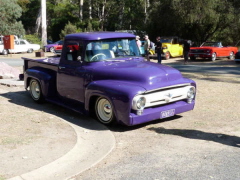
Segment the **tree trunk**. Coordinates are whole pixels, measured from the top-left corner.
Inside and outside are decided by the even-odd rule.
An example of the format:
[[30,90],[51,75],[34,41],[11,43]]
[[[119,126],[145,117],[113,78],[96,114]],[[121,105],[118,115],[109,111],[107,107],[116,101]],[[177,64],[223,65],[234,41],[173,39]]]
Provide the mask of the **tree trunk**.
[[79,0],[79,18],[82,23],[83,20],[83,0]]
[[102,18],[101,29],[102,31],[104,27],[105,15],[105,7],[107,2],[105,1],[107,0],[103,0],[102,13]]
[[89,0],[89,18],[91,21],[92,17],[92,0]]
[[47,43],[47,27],[46,23],[47,25],[46,20],[46,0],[41,0],[41,8],[42,24],[42,47],[44,47]]

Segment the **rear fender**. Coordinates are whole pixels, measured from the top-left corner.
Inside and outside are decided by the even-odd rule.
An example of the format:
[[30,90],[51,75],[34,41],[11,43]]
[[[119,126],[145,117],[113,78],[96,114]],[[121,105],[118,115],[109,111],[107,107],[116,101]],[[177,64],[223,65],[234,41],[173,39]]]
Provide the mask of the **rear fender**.
[[45,70],[42,68],[36,68],[38,69],[30,68],[32,69],[27,69],[24,74],[25,89],[27,89],[28,88],[30,84],[30,80],[33,79],[34,79],[38,80],[41,86],[43,96],[46,97],[53,96],[51,95],[56,95],[56,73],[53,71],[49,70]]

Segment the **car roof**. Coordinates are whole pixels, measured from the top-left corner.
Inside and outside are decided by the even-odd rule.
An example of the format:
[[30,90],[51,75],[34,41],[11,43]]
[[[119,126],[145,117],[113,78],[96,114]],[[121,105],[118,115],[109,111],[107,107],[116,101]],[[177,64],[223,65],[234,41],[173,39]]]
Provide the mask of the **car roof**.
[[110,32],[104,31],[106,32],[90,32],[80,33],[70,34],[66,35],[65,39],[73,39],[90,40],[97,40],[113,38],[135,38],[135,35],[129,33],[121,32]]

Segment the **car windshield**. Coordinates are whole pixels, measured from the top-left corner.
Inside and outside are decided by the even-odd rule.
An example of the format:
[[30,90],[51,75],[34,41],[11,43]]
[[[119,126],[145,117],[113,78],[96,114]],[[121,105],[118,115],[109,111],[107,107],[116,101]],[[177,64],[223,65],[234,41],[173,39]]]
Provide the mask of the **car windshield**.
[[222,46],[221,42],[206,42],[202,44],[201,47],[222,47]]
[[87,44],[86,51],[85,60],[89,62],[98,61],[103,61],[109,59],[113,60],[115,58],[123,57],[140,56],[139,48],[137,46],[135,38],[127,39],[129,38],[125,38],[121,39],[110,39],[102,40],[92,41]]
[[172,41],[172,39],[165,38],[161,38],[160,42],[161,41],[163,43],[171,43]]

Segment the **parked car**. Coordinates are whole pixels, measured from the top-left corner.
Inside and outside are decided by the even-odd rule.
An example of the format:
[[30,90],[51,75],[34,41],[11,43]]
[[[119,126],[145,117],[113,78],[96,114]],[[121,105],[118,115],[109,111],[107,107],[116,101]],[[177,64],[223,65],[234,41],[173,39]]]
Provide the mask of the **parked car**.
[[238,52],[238,48],[236,47],[227,46],[227,47],[222,46],[222,43],[220,42],[205,42],[199,47],[191,47],[190,49],[189,56],[191,60],[195,60],[197,58],[209,59],[213,61],[214,61],[218,58],[223,57],[227,57],[232,60],[235,58],[235,54]]
[[240,51],[238,51],[235,55],[235,59],[234,59],[236,63],[240,63]]
[[64,43],[62,42],[64,41],[60,40],[58,41],[57,41],[51,44],[48,44],[44,46],[45,52],[54,52],[54,47],[58,45],[62,45]]
[[116,122],[130,126],[168,117],[188,111],[193,110],[195,104],[196,84],[193,80],[183,77],[178,70],[168,66],[151,62],[147,62],[141,56],[133,34],[116,32],[93,32],[89,33],[81,33],[69,34],[65,36],[62,48],[61,57],[42,58],[38,59],[24,58],[24,73],[25,89],[29,89],[30,95],[34,101],[40,102],[45,100],[54,103],[81,113],[91,115],[99,120],[102,124],[111,124]]
[[27,40],[22,39],[18,39],[14,41],[14,49],[4,49],[4,45],[2,42],[0,45],[0,53],[4,55],[7,55],[9,53],[20,53],[24,52],[31,53],[34,51],[36,51],[40,49],[40,45],[38,44],[32,44],[27,41]]
[[54,47],[54,54],[57,54],[55,55],[60,56],[62,52],[62,49],[63,45],[58,45]]
[[162,46],[163,48],[163,52],[162,57],[167,60],[168,59],[171,57],[178,57],[183,56],[183,47],[181,43],[182,39],[178,38],[180,37],[173,36],[169,36],[171,37],[161,37]]

